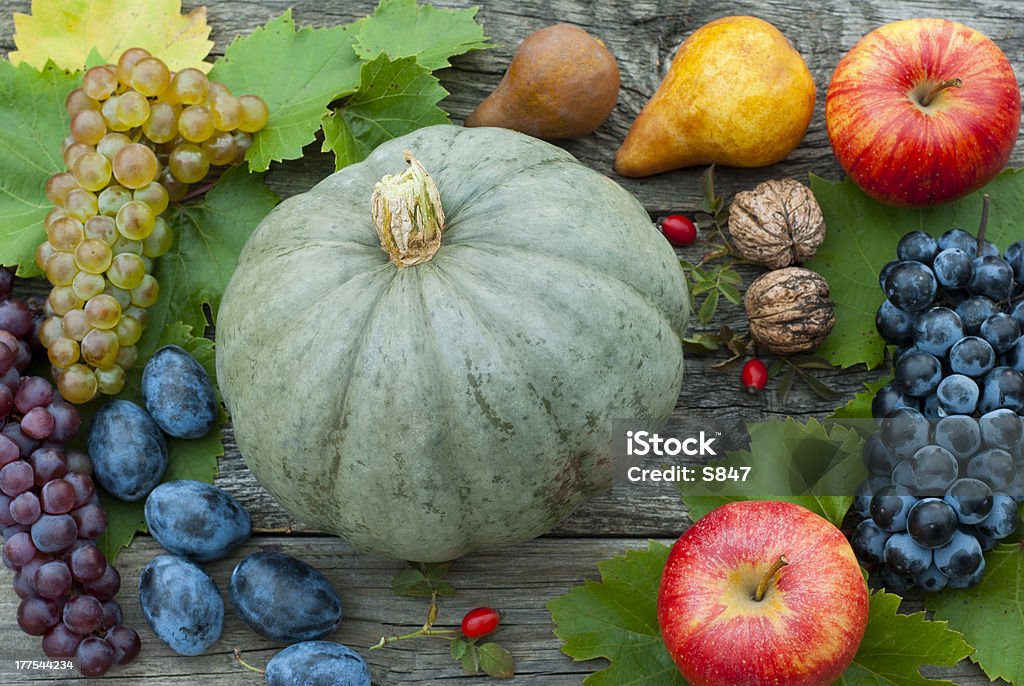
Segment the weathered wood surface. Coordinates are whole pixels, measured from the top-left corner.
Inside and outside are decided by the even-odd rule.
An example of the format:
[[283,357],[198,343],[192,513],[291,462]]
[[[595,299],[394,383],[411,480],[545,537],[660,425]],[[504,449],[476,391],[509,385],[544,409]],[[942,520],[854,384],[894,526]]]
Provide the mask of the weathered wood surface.
[[[935,0],[863,1],[759,0],[553,0],[455,2],[439,0],[436,5],[459,7],[478,3],[480,20],[497,47],[452,60],[455,66],[440,75],[451,95],[441,104],[458,123],[495,87],[519,42],[534,29],[560,21],[579,25],[603,39],[619,61],[623,81],[619,101],[608,122],[592,136],[562,144],[588,165],[613,177],[635,194],[655,219],[672,211],[692,211],[700,205],[699,170],[683,170],[645,179],[622,179],[612,173],[613,155],[635,116],[659,83],[680,41],[710,19],[733,14],[753,14],[772,21],[789,37],[808,62],[820,93],[815,116],[803,143],[785,162],[761,170],[720,169],[718,187],[726,197],[768,178],[805,177],[811,172],[834,180],[841,177],[824,133],[823,96],[836,61],[865,33],[886,21],[917,16],[939,16],[964,21],[992,37],[1018,69],[1024,69],[1024,27],[1017,2],[993,0],[967,4]],[[671,485],[618,489],[589,502],[547,536],[511,549],[471,555],[457,563],[452,578],[463,592],[443,605],[441,625],[450,626],[471,606],[487,603],[508,611],[501,639],[516,656],[518,676],[511,683],[546,685],[579,684],[586,674],[601,668],[601,662],[576,664],[560,653],[544,603],[586,578],[596,577],[595,562],[644,543],[647,538],[672,539],[687,525],[686,512]],[[240,498],[252,513],[259,535],[235,555],[209,567],[224,592],[233,563],[255,549],[280,549],[303,557],[325,572],[342,593],[347,619],[333,637],[357,647],[369,646],[383,633],[413,629],[422,621],[423,603],[393,596],[388,584],[400,564],[351,551],[342,541],[310,531],[283,512],[250,475],[230,438],[217,482]],[[235,665],[231,650],[240,647],[251,663],[265,664],[275,647],[244,628],[229,610],[223,638],[208,655],[195,658],[176,657],[152,635],[141,616],[134,588],[140,569],[159,549],[143,536],[119,560],[126,591],[119,595],[127,620],[143,634],[144,652],[137,663],[110,675],[121,683],[164,683],[256,684],[259,677]],[[824,416],[838,403],[821,400],[798,386],[783,405],[771,390],[757,397],[742,393],[735,369],[722,373],[710,368],[722,355],[688,359],[687,378],[675,412],[698,417],[730,417],[753,421],[773,416]],[[236,0],[211,0],[208,4],[216,55],[238,34],[245,34],[291,6],[298,25],[325,26],[350,21],[372,11],[374,0],[272,0],[255,3]],[[423,641],[383,651],[364,652],[372,667],[375,684],[490,683],[461,675],[442,642]],[[76,681],[72,673],[15,671],[13,660],[40,657],[37,640],[21,635],[13,621],[17,600],[6,580],[0,586],[0,684],[15,684],[56,679]],[[282,197],[304,191],[333,169],[329,157],[316,154],[273,168],[267,181]],[[13,49],[12,12],[29,12],[29,0],[0,0],[0,54]],[[822,380],[848,396],[874,375],[861,370],[821,373]],[[965,662],[952,669],[930,671],[966,686],[990,683],[975,666]],[[710,330],[725,324],[743,330],[742,310],[724,304]],[[1024,165],[1024,147],[1018,146],[1010,164]],[[699,247],[679,251],[691,260],[699,257]],[[745,269],[747,282],[758,272]]]

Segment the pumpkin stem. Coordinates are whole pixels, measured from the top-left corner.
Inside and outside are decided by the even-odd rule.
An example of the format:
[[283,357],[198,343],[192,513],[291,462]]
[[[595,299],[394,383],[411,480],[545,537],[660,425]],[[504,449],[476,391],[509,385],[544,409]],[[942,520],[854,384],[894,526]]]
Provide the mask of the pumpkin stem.
[[399,268],[416,265],[430,260],[440,247],[445,218],[436,184],[422,165],[407,149],[403,154],[410,167],[398,175],[385,175],[375,186],[371,201],[372,216],[382,248],[387,252],[392,263]]

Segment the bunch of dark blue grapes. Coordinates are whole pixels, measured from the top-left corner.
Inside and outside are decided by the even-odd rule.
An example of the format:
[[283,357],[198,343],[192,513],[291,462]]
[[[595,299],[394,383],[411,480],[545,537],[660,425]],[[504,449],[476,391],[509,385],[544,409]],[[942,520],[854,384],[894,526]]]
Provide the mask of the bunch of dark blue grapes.
[[954,228],[936,239],[919,230],[907,234],[898,242],[897,259],[884,266],[879,280],[886,298],[877,312],[876,327],[888,343],[895,345],[893,381],[876,392],[871,410],[880,427],[864,444],[863,458],[871,475],[858,489],[854,509],[861,519],[850,541],[861,562],[878,572],[886,588],[899,593],[916,586],[928,591],[970,587],[981,581],[986,567],[983,553],[1014,532],[1019,524],[1019,505],[1024,499],[1024,386],[1024,286],[1024,240],[1012,244],[1002,256],[994,244]]

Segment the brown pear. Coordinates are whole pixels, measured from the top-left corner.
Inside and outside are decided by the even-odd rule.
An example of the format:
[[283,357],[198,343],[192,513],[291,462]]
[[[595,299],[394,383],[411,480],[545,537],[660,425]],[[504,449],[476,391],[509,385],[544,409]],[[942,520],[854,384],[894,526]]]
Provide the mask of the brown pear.
[[487,97],[465,121],[465,126],[490,126],[508,128],[547,140],[581,137],[594,131],[605,121],[616,103],[620,83],[617,62],[602,42],[578,27],[565,24],[556,24],[538,30],[526,37],[520,45],[496,90]]

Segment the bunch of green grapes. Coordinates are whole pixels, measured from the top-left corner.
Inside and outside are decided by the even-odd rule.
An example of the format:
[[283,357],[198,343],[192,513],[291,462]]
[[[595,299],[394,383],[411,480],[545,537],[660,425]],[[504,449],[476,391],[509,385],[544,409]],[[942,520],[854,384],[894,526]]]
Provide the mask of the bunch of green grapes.
[[117,64],[93,67],[84,74],[82,85],[70,93],[65,102],[71,132],[62,145],[66,171],[50,177],[45,192],[55,206],[45,219],[46,241],[39,245],[34,259],[53,287],[46,303],[46,319],[39,332],[62,397],[74,403],[86,403],[98,393],[114,395],[124,387],[126,371],[137,362],[137,344],[148,321],[147,309],[157,301],[160,286],[152,274],[152,260],[169,251],[174,236],[163,214],[171,202],[186,198],[190,185],[204,181],[212,168],[239,163],[253,142],[252,134],[265,126],[269,112],[264,101],[255,95],[233,96],[223,84],[209,81],[204,73],[191,67],[175,73],[143,48],[125,50]]

